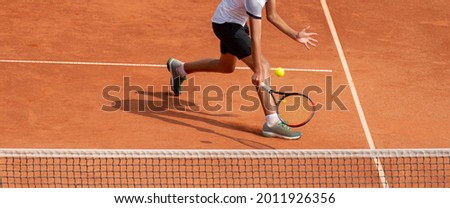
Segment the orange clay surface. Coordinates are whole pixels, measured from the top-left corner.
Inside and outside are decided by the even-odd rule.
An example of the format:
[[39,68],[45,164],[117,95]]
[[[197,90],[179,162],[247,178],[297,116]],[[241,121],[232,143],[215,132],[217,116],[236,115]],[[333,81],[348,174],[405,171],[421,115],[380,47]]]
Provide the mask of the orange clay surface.
[[[209,103],[224,106],[220,111],[205,110],[205,89],[214,84],[224,90],[232,86],[249,87],[252,74],[251,70],[237,70],[231,74],[200,73],[189,76],[201,89],[194,93],[192,86],[185,86],[186,91],[177,99],[168,92],[169,73],[163,67],[136,67],[0,63],[0,148],[67,148],[166,149],[326,149],[369,148],[351,92],[347,86],[339,97],[348,110],[340,110],[335,103],[330,110],[320,109],[310,124],[298,129],[305,134],[299,141],[289,141],[259,136],[264,119],[261,107],[252,113],[239,110],[240,105],[250,105],[236,92],[228,96],[224,95],[224,100]],[[330,0],[328,4],[353,77],[354,81],[376,148],[449,148],[450,96],[450,50],[450,17],[448,0],[432,1],[425,4],[418,0],[396,1]],[[219,43],[212,31],[210,19],[219,1],[194,0],[190,1],[128,1],[124,0],[69,1],[1,1],[0,14],[0,60],[29,60],[139,63],[164,64],[170,56],[186,61],[219,56]],[[293,85],[297,92],[308,86],[320,86],[325,92],[310,94],[316,102],[326,103],[326,77],[331,76],[333,81],[332,90],[348,83],[319,0],[278,0],[278,6],[280,15],[296,30],[311,24],[311,30],[318,33],[319,46],[309,51],[301,45],[289,39],[263,19],[263,52],[274,67],[332,69],[334,72],[287,72],[283,78],[272,76],[274,86]],[[106,86],[119,86],[122,90],[110,93],[115,102],[104,98],[101,93]],[[129,79],[132,85],[145,89],[124,93],[124,79]],[[137,109],[142,104],[154,106],[141,112]],[[185,111],[196,106],[199,110]],[[147,86],[153,86],[153,91],[148,91]]]

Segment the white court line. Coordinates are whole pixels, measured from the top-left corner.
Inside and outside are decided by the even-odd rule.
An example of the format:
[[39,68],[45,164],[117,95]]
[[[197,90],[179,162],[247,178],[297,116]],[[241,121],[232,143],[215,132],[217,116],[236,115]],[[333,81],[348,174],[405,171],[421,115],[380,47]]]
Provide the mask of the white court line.
[[[327,4],[326,0],[321,0],[322,7],[324,11],[328,24],[336,46],[343,68],[356,106],[365,135],[370,148],[370,149],[374,150],[376,149],[364,112],[360,101],[358,96],[354,82],[352,78],[348,64],[341,44],[338,35]],[[380,180],[384,187],[388,188],[389,186],[385,178],[385,173],[381,164],[378,158],[374,158],[374,161],[377,167],[379,174]]]
[[[0,60],[1,63],[16,63],[37,64],[49,64],[70,65],[85,65],[106,66],[114,66],[135,67],[147,67],[164,68],[167,66],[164,64],[144,64],[122,63],[116,63],[94,62],[82,62],[60,61],[50,61],[28,60]],[[295,68],[282,68],[286,71],[307,72],[329,73],[333,73],[333,70],[327,69],[315,69]],[[236,69],[251,69],[248,67],[236,67]],[[271,68],[271,70],[276,70],[276,68]]]

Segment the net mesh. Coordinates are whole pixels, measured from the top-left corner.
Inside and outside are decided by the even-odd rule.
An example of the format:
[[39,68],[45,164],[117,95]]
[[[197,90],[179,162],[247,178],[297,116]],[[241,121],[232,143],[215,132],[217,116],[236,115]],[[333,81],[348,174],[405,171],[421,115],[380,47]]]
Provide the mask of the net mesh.
[[100,188],[151,188],[155,187],[164,188],[210,188],[214,187],[243,188],[249,187],[262,188],[304,188],[375,187],[427,187],[450,188],[450,149],[406,150],[246,150],[239,151],[235,150],[175,150],[171,151],[165,150],[50,150],[0,149],[0,169],[1,187],[8,188],[40,187],[83,188],[93,187]]

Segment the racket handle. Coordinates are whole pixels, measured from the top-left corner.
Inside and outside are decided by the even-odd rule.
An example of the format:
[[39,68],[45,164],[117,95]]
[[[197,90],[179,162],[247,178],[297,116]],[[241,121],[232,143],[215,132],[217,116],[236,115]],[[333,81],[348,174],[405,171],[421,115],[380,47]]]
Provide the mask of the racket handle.
[[265,90],[270,93],[272,90],[272,88],[268,85],[264,84],[266,83],[261,82],[259,86],[263,88]]

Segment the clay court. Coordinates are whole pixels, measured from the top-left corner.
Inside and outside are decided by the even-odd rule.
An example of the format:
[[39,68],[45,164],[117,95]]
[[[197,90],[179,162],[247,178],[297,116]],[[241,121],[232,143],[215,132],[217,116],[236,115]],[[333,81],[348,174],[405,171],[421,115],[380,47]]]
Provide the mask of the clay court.
[[[437,148],[450,147],[448,134],[450,112],[449,107],[449,39],[450,25],[447,1],[431,1],[425,5],[416,0],[404,2],[380,1],[371,2],[331,0],[328,5],[354,84],[358,98],[354,99],[347,77],[320,1],[283,0],[278,2],[279,12],[292,27],[300,28],[310,25],[311,30],[318,33],[319,46],[309,51],[286,37],[265,20],[263,24],[263,51],[274,67],[306,69],[328,69],[323,71],[287,71],[283,78],[271,76],[275,86],[293,85],[295,90],[301,90],[308,86],[319,86],[325,91],[326,76],[331,76],[333,81],[332,91],[343,85],[347,88],[338,96],[349,110],[341,110],[335,103],[330,110],[320,109],[311,123],[299,129],[305,134],[299,141],[288,141],[261,137],[259,132],[263,123],[262,109],[252,112],[240,112],[239,106],[248,104],[236,93],[215,104],[226,105],[226,100],[232,99],[233,111],[224,109],[214,112],[204,110],[202,92],[207,86],[216,85],[223,89],[233,85],[250,86],[251,71],[243,69],[230,74],[201,73],[190,76],[200,88],[193,102],[188,102],[188,92],[177,98],[168,93],[169,75],[164,67],[114,66],[70,64],[0,62],[1,84],[1,148],[76,148],[103,149],[340,149],[370,149],[368,141],[373,140],[374,148]],[[0,60],[54,61],[145,64],[164,65],[169,56],[186,61],[219,56],[219,44],[211,29],[210,19],[219,1],[188,1],[184,2],[170,1],[99,1],[76,4],[72,2],[6,1],[1,5]],[[103,104],[115,108],[101,93],[104,88],[111,85],[124,86],[124,77],[129,78],[131,85],[145,87],[154,85],[154,92],[130,93],[128,100],[132,104],[129,112],[120,107],[113,112],[101,111]],[[178,99],[184,105],[196,105],[200,110],[191,112],[169,105],[164,112],[138,112],[133,105],[140,102],[162,103]],[[318,102],[325,103],[326,92],[309,95]],[[118,102],[125,101],[123,89],[113,94]],[[364,114],[363,119],[355,106],[360,104]],[[364,130],[362,122],[367,122],[368,129]]]
[[[194,94],[195,88],[186,81],[181,97],[174,97],[169,89],[169,76],[165,64],[170,56],[185,61],[191,61],[207,57],[220,57],[219,42],[212,31],[210,19],[219,1],[131,1],[122,0],[112,1],[100,0],[77,3],[70,1],[23,1],[3,1],[0,7],[0,90],[3,96],[0,102],[0,148],[89,149],[184,149],[196,150],[209,149],[239,150],[244,149],[362,149],[449,148],[450,101],[449,97],[450,61],[449,44],[450,21],[449,2],[442,0],[429,1],[425,4],[418,0],[400,1],[380,0],[376,1],[346,0],[313,1],[309,0],[278,0],[278,11],[291,27],[298,29],[311,25],[311,31],[318,33],[319,46],[308,51],[303,45],[293,42],[263,19],[263,52],[273,67],[291,68],[284,77],[276,77],[273,72],[272,80],[274,87],[293,86],[294,91],[301,91],[309,86],[319,87],[323,92],[309,94],[312,99],[325,105],[330,94],[342,87],[346,88],[337,97],[347,109],[342,109],[335,103],[317,111],[312,121],[299,129],[304,134],[301,139],[293,141],[262,137],[260,132],[264,119],[261,108],[254,111],[243,111],[238,108],[249,104],[238,92],[220,95],[223,99],[208,104],[224,106],[215,112],[205,108],[205,90],[213,85],[225,91],[231,86],[251,87],[251,69],[238,69],[232,74],[199,73],[189,77],[200,89]],[[117,91],[103,93],[110,86],[120,87]],[[154,106],[140,112],[140,105]],[[128,84],[136,87],[129,91],[124,86]],[[253,90],[248,95],[257,96]],[[333,81],[327,84],[327,78]]]

